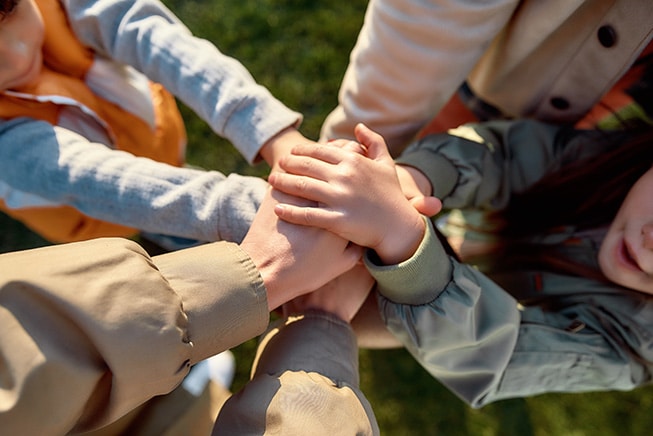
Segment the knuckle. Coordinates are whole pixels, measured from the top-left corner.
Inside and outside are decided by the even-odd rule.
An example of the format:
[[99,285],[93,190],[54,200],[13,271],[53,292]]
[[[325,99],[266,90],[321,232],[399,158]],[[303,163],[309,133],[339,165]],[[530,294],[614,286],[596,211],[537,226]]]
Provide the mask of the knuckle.
[[308,186],[306,179],[300,177],[296,179],[295,186],[298,192],[304,192],[307,190]]
[[311,159],[302,159],[301,164],[302,169],[305,171],[309,171],[309,173],[313,166],[313,160]]
[[303,216],[302,218],[304,223],[308,225],[309,225],[313,222],[311,210],[309,208],[305,208],[303,211]]
[[338,166],[338,173],[341,178],[346,180],[350,180],[358,173],[357,169],[356,160],[354,159],[344,159]]

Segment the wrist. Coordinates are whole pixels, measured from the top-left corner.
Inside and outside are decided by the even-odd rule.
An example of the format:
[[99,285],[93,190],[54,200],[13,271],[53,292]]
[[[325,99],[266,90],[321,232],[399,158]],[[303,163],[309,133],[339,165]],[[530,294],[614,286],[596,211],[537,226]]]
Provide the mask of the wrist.
[[293,298],[288,295],[289,286],[281,286],[282,277],[278,262],[275,262],[276,256],[271,254],[263,247],[255,241],[249,241],[246,236],[240,245],[241,249],[248,255],[254,264],[259,275],[260,275],[266,290],[268,308],[270,312]]
[[411,180],[414,185],[421,194],[425,196],[432,196],[432,188],[430,180],[418,169],[414,167],[408,165],[400,164],[396,164],[397,171],[400,172],[402,171],[407,174],[409,180]]
[[395,229],[402,229],[399,231],[393,231],[390,237],[385,238],[374,250],[383,264],[388,265],[394,265],[411,258],[415,253],[423,240],[426,229],[426,225],[423,218],[419,213],[411,214],[411,219],[403,221],[402,227],[391,227]]
[[306,142],[308,140],[293,126],[289,126],[278,133],[268,140],[260,149],[259,154],[271,168],[275,167],[282,156],[289,154],[291,150],[295,145]]

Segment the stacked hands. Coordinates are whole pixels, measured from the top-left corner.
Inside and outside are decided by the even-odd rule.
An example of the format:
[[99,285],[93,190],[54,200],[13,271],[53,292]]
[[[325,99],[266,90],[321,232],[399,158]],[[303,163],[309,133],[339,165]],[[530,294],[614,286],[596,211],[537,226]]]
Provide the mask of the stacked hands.
[[[396,264],[408,259],[414,254],[423,239],[426,226],[423,215],[432,216],[441,210],[441,202],[430,195],[430,184],[422,174],[412,168],[396,166],[382,137],[360,123],[355,130],[357,141],[335,140],[325,144],[297,144],[289,154],[279,159],[278,168],[269,175],[270,189],[243,244],[259,269],[268,287],[268,299],[271,310],[283,305],[284,314],[311,309],[321,309],[332,313],[347,321],[351,320],[365,300],[375,282],[360,261],[364,248],[373,249],[385,265]],[[269,232],[266,238],[256,237],[256,232]],[[266,241],[251,248],[252,240]],[[293,253],[285,257],[281,253]]]

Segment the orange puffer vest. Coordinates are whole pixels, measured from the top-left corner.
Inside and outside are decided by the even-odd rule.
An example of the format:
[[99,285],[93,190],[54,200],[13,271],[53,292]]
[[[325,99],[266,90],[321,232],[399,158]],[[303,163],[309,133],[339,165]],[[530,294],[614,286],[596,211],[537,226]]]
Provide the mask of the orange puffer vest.
[[[97,95],[88,87],[84,80],[94,61],[94,53],[79,42],[73,33],[59,0],[36,0],[45,24],[45,40],[43,48],[43,68],[37,84],[21,89],[11,90],[18,92],[11,95],[0,93],[0,117],[7,119],[24,116],[46,121],[54,125],[58,124],[60,111],[66,106],[55,102],[22,97],[26,95],[33,96],[56,96],[72,99],[95,113],[94,125],[104,125],[107,135],[113,142],[110,147],[177,166],[182,165],[186,139],[183,122],[174,98],[159,84],[150,82],[149,86],[154,112],[154,127],[144,119]],[[10,209],[0,199],[0,210],[23,223],[52,242],[69,242],[107,236],[130,236],[136,233],[135,229],[91,218],[69,206],[33,207],[22,209]]]

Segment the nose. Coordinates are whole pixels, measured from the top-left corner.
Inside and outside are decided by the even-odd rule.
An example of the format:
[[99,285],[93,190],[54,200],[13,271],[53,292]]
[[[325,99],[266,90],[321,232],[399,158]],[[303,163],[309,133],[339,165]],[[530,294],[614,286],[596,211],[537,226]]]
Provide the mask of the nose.
[[643,225],[641,231],[643,239],[643,246],[645,249],[652,250],[653,252],[653,222],[651,222]]

